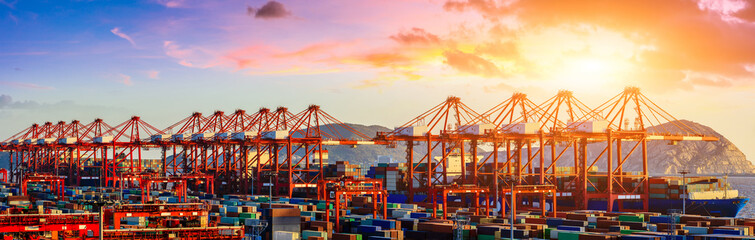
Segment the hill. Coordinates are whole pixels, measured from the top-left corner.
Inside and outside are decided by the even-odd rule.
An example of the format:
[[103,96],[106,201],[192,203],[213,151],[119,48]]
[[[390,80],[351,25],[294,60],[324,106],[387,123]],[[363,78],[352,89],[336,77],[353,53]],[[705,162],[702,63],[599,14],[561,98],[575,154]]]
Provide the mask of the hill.
[[[676,174],[683,169],[695,174],[755,174],[755,167],[735,145],[722,135],[709,127],[698,123],[686,120],[679,120],[676,124],[671,122],[648,128],[648,132],[659,131],[677,133],[682,132],[675,126],[682,123],[707,136],[714,136],[720,139],[715,142],[693,141],[681,141],[674,145],[670,145],[668,141],[655,140],[648,142],[648,168],[651,175],[659,175]],[[640,147],[638,147],[624,165],[623,171],[642,171]],[[605,148],[605,143],[588,143],[587,152],[588,165],[590,159],[595,159]],[[558,166],[573,166],[573,150],[568,150],[559,161]],[[628,154],[637,142],[622,142],[622,154]],[[601,159],[596,165],[601,171],[605,171],[606,161]],[[546,154],[546,162],[550,162],[549,154]],[[546,152],[550,153],[550,148],[546,148]]]

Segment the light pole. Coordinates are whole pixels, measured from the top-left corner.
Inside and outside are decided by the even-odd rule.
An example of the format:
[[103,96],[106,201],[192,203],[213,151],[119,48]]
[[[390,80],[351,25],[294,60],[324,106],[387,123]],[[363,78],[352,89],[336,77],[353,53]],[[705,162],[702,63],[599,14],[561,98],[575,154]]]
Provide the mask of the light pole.
[[686,174],[690,173],[689,172],[685,170],[679,171],[680,174],[682,174],[683,186],[683,193],[684,191],[683,199],[683,203],[682,214],[685,214],[686,216],[686,200],[688,196],[688,191],[686,187]]
[[515,210],[514,204],[516,204],[515,201],[514,186],[515,182],[513,181],[510,182],[511,190],[510,210],[510,216],[511,221],[510,224],[510,239],[514,240],[514,227],[515,215],[514,208]]
[[[509,203],[510,215],[510,239],[514,239],[514,231],[515,211],[514,213],[515,196],[514,192],[515,178],[514,176],[510,175],[506,176],[506,181],[508,181],[511,188],[510,189],[510,199]],[[501,210],[505,212],[505,208]]]
[[272,172],[273,171],[269,172],[265,172],[265,176],[266,174],[269,178],[269,203],[272,203],[272,198],[273,180],[274,176],[276,176],[279,174],[276,172]]

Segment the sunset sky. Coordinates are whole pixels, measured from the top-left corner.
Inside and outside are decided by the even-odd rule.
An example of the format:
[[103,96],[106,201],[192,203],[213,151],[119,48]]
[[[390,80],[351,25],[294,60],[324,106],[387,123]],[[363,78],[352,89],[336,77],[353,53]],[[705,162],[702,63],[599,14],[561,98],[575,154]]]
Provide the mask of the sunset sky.
[[731,139],[752,161],[755,151],[755,3],[741,0],[595,1],[393,0],[368,1],[336,0],[221,1],[177,0],[105,1],[96,0],[57,1],[0,0],[0,142],[34,123],[80,120],[88,124],[97,116],[114,126],[135,114],[161,129],[197,111],[209,114],[215,110],[231,111],[241,108],[252,112],[261,107],[287,106],[295,113],[313,103],[345,122],[399,126],[453,94],[481,113],[517,92],[526,93],[533,102],[542,102],[566,88],[589,106],[598,106],[628,86],[638,86],[644,94],[677,118],[695,121],[709,126]]

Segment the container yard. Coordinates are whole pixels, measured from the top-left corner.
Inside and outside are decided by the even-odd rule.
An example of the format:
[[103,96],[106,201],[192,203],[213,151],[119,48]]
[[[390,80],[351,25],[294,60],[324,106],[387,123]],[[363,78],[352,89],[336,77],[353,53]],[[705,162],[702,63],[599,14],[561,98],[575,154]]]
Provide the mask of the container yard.
[[[650,177],[647,170],[647,141],[718,141],[717,137],[704,135],[680,123],[671,131],[659,125],[677,120],[634,88],[628,88],[596,108],[587,107],[566,90],[538,105],[519,92],[480,115],[453,96],[392,131],[367,136],[313,105],[295,115],[282,106],[273,111],[264,107],[251,115],[242,109],[229,114],[217,111],[207,117],[197,112],[161,130],[136,116],[114,127],[99,118],[86,125],[78,121],[35,124],[2,142],[0,149],[10,155],[10,170],[1,173],[5,178],[1,191],[5,239],[217,239],[296,240],[479,239],[483,240],[514,239],[753,239],[754,219],[734,218],[749,200],[721,178],[699,176]],[[374,163],[364,168],[350,161],[329,161],[329,146],[360,146],[406,147],[406,159],[399,163]],[[630,156],[641,160],[642,171],[628,171],[623,168]],[[586,148],[597,146],[603,150],[596,156],[588,156]],[[626,116],[636,114],[647,121],[635,121],[631,128]],[[159,159],[147,158],[147,154],[158,155]],[[568,152],[574,157],[561,157]]]
[[[17,196],[21,190],[13,184],[3,184],[0,188],[1,207],[4,214],[0,216],[4,239],[99,239],[99,234],[108,239],[269,239],[283,240],[304,239],[372,239],[376,240],[393,239],[508,239],[512,234],[517,239],[755,239],[755,219],[643,212],[566,211],[542,215],[538,212],[518,211],[515,216],[497,216],[494,210],[471,206],[456,202],[429,204],[389,203],[380,198],[353,195],[339,207],[335,207],[332,201],[303,198],[292,198],[251,195],[217,195],[200,192],[191,192],[184,202],[178,203],[179,197],[172,191],[153,191],[154,203],[141,204],[141,189],[122,189],[77,187],[66,190],[62,200],[45,184],[29,184],[30,196]],[[336,220],[330,212],[339,212],[340,217]]]

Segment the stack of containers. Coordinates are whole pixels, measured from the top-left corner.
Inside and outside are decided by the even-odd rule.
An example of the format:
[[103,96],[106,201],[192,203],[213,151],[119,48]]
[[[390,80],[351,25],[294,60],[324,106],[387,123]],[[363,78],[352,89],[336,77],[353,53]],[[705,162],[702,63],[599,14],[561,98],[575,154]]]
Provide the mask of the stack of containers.
[[303,229],[301,236],[302,236],[302,240],[326,240],[328,239],[328,235],[327,232],[322,231],[304,230]]
[[[272,234],[272,240],[298,240],[300,239],[300,235],[298,231],[297,232],[289,231],[276,231]],[[268,234],[268,238],[266,239],[271,239]]]
[[143,228],[147,226],[148,222],[145,217],[126,217],[121,219],[121,223],[123,228]]
[[360,223],[365,226],[369,226],[377,231],[368,234],[366,233],[362,234],[370,239],[402,239],[404,234],[402,230],[401,221],[392,220],[372,219],[366,219]]
[[406,169],[405,164],[401,163],[379,163],[377,167],[371,167],[367,174],[368,178],[380,179],[384,180],[386,190],[391,191],[395,191],[404,190],[404,183],[403,176]]
[[281,231],[290,232],[301,233],[301,222],[300,220],[301,212],[299,208],[264,208],[263,211],[263,218],[268,222],[268,226],[263,233],[263,239],[269,239],[273,234],[271,233]]

